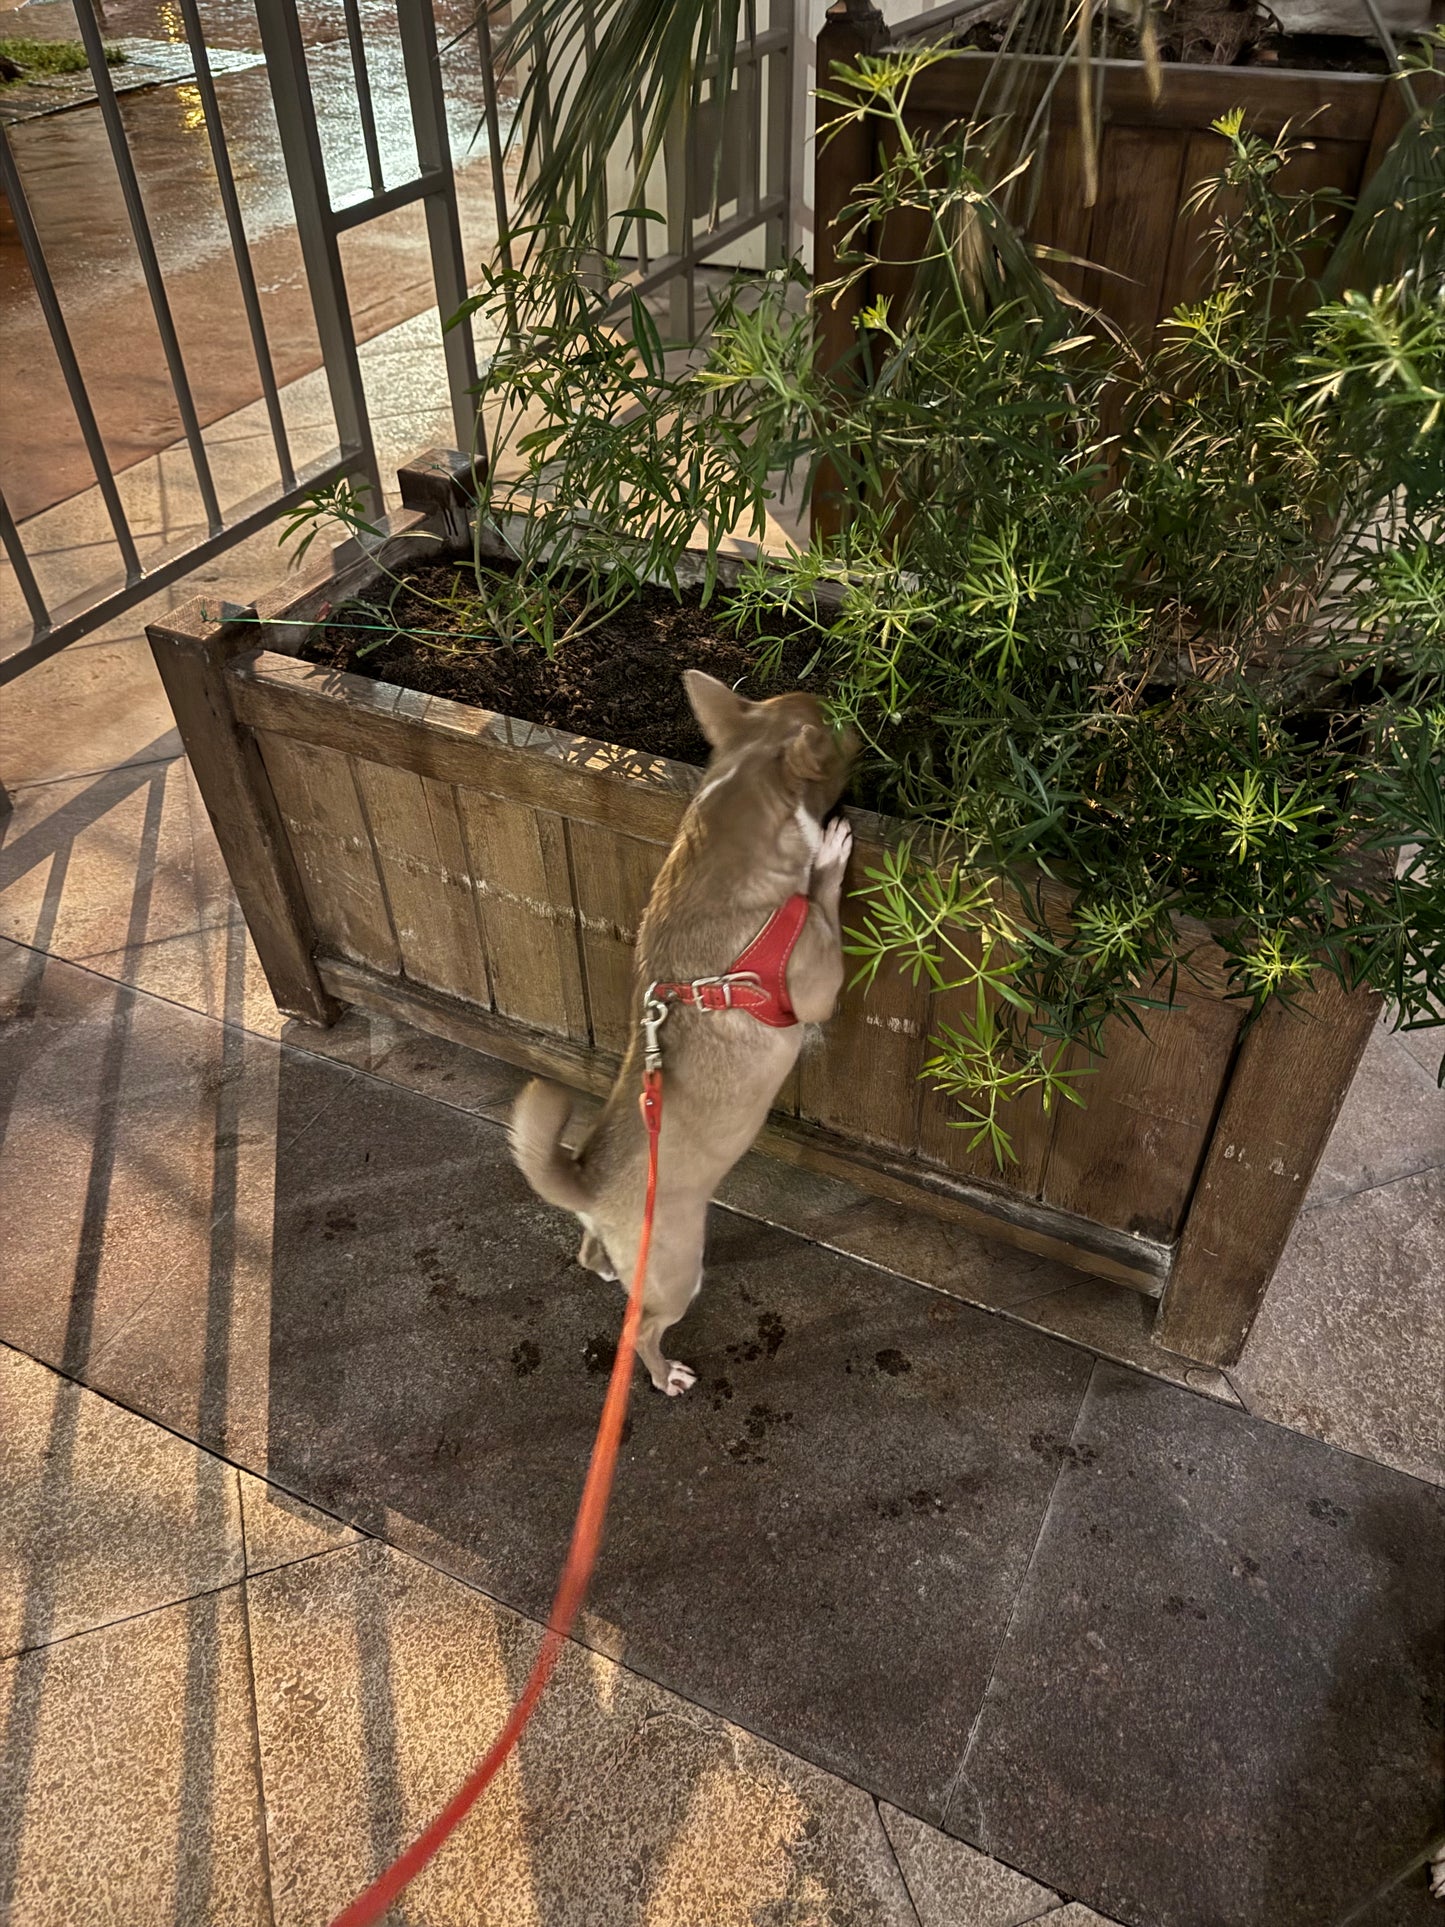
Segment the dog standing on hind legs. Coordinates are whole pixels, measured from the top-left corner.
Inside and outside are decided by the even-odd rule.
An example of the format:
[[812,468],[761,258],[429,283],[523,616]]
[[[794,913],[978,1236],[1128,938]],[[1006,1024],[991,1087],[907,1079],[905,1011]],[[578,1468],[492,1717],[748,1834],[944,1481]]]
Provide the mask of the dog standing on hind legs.
[[826,726],[818,700],[801,692],[752,703],[698,670],[684,674],[687,697],[714,754],[654,886],[641,926],[635,956],[632,1041],[597,1124],[575,1155],[561,1144],[573,1100],[558,1086],[535,1080],[519,1095],[511,1121],[512,1151],[524,1176],[542,1199],[575,1212],[584,1227],[579,1262],[610,1280],[630,1277],[640,1237],[648,1160],[647,1134],[637,1106],[644,1064],[643,1015],[649,992],[668,1015],[662,1026],[664,1096],[657,1203],[637,1350],[657,1390],[678,1397],[696,1381],[692,1369],[663,1355],[663,1336],[682,1316],[701,1285],[707,1206],[726,1175],[751,1145],[799,1054],[805,1027],[831,1017],[844,978],[839,901],[852,839],[846,821],[830,818],[846,782],[855,747]]

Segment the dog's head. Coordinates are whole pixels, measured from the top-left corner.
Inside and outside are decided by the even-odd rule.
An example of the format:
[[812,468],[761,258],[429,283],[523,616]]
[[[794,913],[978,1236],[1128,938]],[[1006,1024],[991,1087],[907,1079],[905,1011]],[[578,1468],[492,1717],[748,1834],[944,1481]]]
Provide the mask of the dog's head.
[[771,779],[792,807],[801,801],[820,822],[834,808],[842,794],[858,745],[853,733],[830,728],[817,697],[798,691],[761,701],[750,701],[703,671],[689,669],[682,677],[690,706],[714,753],[708,768],[715,771],[724,762],[746,766],[757,779]]

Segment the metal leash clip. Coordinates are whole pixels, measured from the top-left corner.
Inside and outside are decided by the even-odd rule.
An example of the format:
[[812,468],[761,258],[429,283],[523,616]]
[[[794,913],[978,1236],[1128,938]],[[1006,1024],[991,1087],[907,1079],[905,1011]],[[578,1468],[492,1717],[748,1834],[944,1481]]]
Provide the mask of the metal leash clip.
[[641,1025],[644,1035],[644,1067],[647,1072],[659,1071],[662,1063],[660,1033],[669,1011],[669,1004],[657,995],[658,984],[652,983],[645,994]]

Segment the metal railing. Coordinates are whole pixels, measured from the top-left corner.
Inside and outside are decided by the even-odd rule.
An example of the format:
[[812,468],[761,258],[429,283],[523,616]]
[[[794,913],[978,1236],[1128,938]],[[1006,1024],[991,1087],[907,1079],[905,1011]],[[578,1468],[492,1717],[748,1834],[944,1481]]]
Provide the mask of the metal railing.
[[[0,540],[31,621],[31,634],[0,656],[0,685],[10,681],[261,528],[320,486],[349,475],[382,489],[340,246],[341,236],[408,205],[423,206],[437,307],[445,321],[463,305],[467,281],[433,0],[394,0],[407,103],[418,163],[412,178],[387,186],[359,0],[341,0],[369,191],[337,207],[330,190],[296,0],[255,0],[258,28],[336,434],[335,449],[303,466],[293,456],[198,0],[178,0],[205,127],[220,207],[274,452],[275,482],[230,508],[222,507],[139,177],[96,16],[87,0],[75,8],[100,115],[177,413],[204,520],[206,534],[171,553],[142,561],[8,132],[0,121],[0,183],[78,425],[114,547],[111,580],[54,606],[41,588],[25,535],[0,493]],[[636,278],[643,293],[667,289],[673,326],[696,332],[696,273],[761,231],[768,255],[780,256],[789,244],[795,167],[791,129],[794,0],[748,1],[731,96],[712,103],[707,128],[677,130],[660,163],[667,211],[667,248],[651,258],[644,238]],[[497,235],[504,251],[509,224],[503,97],[486,9],[474,23]],[[472,395],[477,373],[472,331],[463,324],[443,335],[446,377],[458,446],[475,447],[480,431]],[[724,146],[723,168],[698,156],[701,138]],[[592,7],[583,0],[578,17],[590,32]]]

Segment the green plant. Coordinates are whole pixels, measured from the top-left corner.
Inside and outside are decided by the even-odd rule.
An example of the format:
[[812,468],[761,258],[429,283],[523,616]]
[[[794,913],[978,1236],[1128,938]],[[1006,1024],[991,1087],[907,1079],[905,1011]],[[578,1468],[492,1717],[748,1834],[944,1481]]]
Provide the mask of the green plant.
[[[793,392],[811,354],[810,328],[800,302],[790,301],[794,272],[727,290],[715,306],[706,362],[684,344],[665,343],[646,304],[627,287],[622,268],[553,237],[529,255],[525,267],[495,263],[482,268],[481,287],[451,325],[472,314],[493,346],[476,393],[487,432],[487,459],[474,465],[474,549],[445,594],[426,593],[385,567],[389,600],[354,600],[328,617],[329,625],[376,633],[355,652],[363,656],[397,634],[395,604],[402,587],[438,612],[435,632],[408,624],[408,638],[449,654],[522,642],[550,653],[596,627],[647,583],[663,583],[679,594],[679,559],[694,544],[704,550],[703,601],[715,590],[718,547],[730,533],[761,533],[771,487],[768,468],[800,433]],[[363,497],[346,481],[315,493],[288,516],[282,535],[299,561],[320,529],[335,523],[363,541],[380,537]]]
[[[1213,211],[1214,284],[1205,298],[1172,316],[1145,357],[1060,302],[1010,236],[969,128],[925,140],[911,133],[903,102],[929,53],[867,61],[830,95],[840,112],[882,119],[888,163],[847,212],[845,284],[885,264],[912,278],[907,306],[865,313],[857,380],[799,394],[851,506],[843,534],[751,572],[742,588],[748,610],[813,613],[833,708],[865,741],[864,783],[911,826],[908,846],[874,879],[852,947],[863,975],[904,967],[966,1010],[937,1036],[928,1075],[963,1102],[963,1127],[1006,1156],[1008,1106],[1025,1092],[1072,1097],[1065,1046],[1099,1050],[1107,1023],[1172,1000],[1190,965],[1180,930],[1204,921],[1224,946],[1235,992],[1252,1007],[1298,994],[1319,969],[1384,990],[1408,1028],[1440,1022],[1445,990],[1445,557],[1437,533],[1445,506],[1445,253],[1431,206],[1390,282],[1311,298],[1310,268],[1335,207],[1321,195],[1289,196],[1278,182],[1292,142],[1253,137],[1236,114],[1218,123],[1230,157],[1200,202]],[[1438,167],[1445,114],[1438,106],[1411,130],[1414,151]],[[900,209],[925,236],[904,258],[885,254]],[[1367,207],[1341,245],[1357,261],[1371,240]]]
[[[0,85],[22,82],[33,75],[61,75],[84,72],[89,65],[82,43],[69,41],[44,41],[27,38],[0,37]],[[126,50],[114,45],[104,47],[107,65],[122,65],[127,58]],[[3,71],[8,65],[23,70],[12,75]]]

